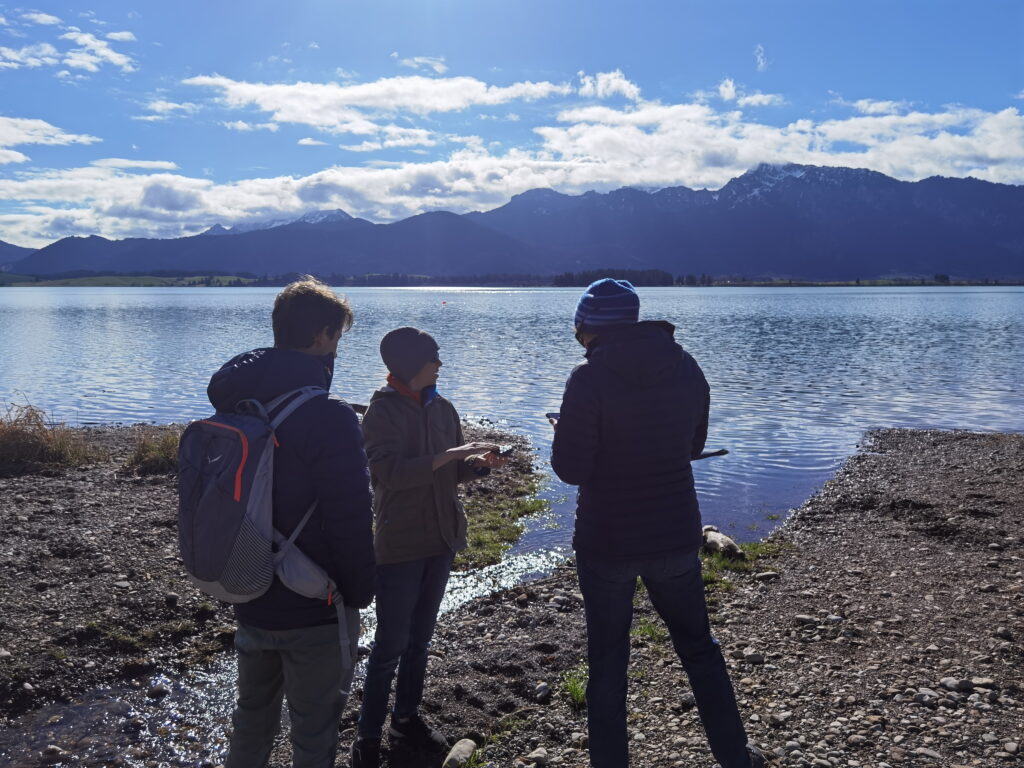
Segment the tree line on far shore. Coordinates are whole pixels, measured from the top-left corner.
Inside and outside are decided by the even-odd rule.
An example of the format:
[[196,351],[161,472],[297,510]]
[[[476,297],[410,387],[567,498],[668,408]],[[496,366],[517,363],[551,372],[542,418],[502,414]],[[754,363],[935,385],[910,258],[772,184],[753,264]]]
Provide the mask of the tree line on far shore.
[[[335,287],[416,287],[445,286],[582,287],[605,277],[628,280],[636,287],[811,286],[833,285],[866,286],[971,285],[1015,285],[1019,282],[986,279],[960,280],[942,272],[929,277],[907,276],[830,281],[743,275],[673,274],[664,270],[642,270],[611,268],[547,275],[503,273],[433,276],[390,272],[356,275],[334,273],[315,276]],[[192,271],[163,270],[146,272],[108,273],[80,270],[43,276],[21,275],[0,275],[0,285],[36,284],[129,285],[156,285],[190,287],[276,287],[285,285],[304,276],[296,271],[272,276],[244,272],[230,273],[213,271],[199,275]]]

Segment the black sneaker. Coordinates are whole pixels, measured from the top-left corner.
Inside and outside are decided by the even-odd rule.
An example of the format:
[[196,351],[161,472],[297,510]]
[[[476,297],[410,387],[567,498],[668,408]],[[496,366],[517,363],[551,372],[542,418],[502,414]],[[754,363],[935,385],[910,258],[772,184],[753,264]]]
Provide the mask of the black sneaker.
[[353,742],[351,749],[351,768],[379,768],[380,764],[380,739],[368,738],[361,738]]
[[759,748],[751,743],[747,743],[747,750],[750,756],[750,760],[751,768],[765,768],[767,764],[765,756]]
[[389,734],[392,739],[406,740],[410,743],[426,746],[435,746],[441,748],[449,747],[449,741],[443,734],[421,718],[419,714],[415,714],[407,718],[401,720],[392,715],[390,722]]

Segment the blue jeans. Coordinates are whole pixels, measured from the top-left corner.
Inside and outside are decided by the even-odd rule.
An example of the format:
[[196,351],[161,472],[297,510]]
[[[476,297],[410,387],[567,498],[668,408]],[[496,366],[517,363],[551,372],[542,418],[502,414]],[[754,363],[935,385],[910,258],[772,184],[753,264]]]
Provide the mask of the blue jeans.
[[225,768],[260,768],[267,765],[280,724],[282,699],[287,696],[294,768],[333,768],[335,760],[340,716],[347,701],[354,670],[351,660],[356,658],[360,616],[355,608],[345,608],[349,641],[348,664],[344,664],[337,623],[290,630],[265,630],[238,623],[235,637],[238,666],[238,700],[232,717],[233,727]]
[[654,607],[666,625],[676,651],[687,673],[712,753],[722,768],[751,768],[746,736],[718,641],[711,635],[699,558],[697,553],[627,561],[607,561],[577,553],[577,567],[587,623],[589,678],[586,692],[590,758],[592,768],[626,768],[628,764],[626,693],[634,594],[638,577],[642,579]]
[[380,738],[387,713],[391,684],[397,670],[394,714],[401,719],[415,714],[422,699],[428,649],[454,558],[449,554],[376,567],[375,585],[377,622],[374,646],[369,656],[358,726],[358,738]]

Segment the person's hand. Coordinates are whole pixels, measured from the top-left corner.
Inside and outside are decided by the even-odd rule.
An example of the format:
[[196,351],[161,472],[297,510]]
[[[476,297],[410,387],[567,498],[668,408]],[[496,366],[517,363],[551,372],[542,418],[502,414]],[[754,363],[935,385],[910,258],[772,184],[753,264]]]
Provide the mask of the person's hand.
[[548,420],[551,425],[553,429],[557,429],[558,419],[552,418],[548,418]]
[[501,448],[497,445],[492,443],[480,442],[470,442],[463,445],[448,449],[445,454],[453,460],[464,460],[476,457],[481,457],[491,452],[496,454]]
[[508,462],[508,457],[502,456],[494,451],[490,451],[482,456],[474,457],[471,461],[477,466],[481,466],[493,469],[499,469],[505,466]]

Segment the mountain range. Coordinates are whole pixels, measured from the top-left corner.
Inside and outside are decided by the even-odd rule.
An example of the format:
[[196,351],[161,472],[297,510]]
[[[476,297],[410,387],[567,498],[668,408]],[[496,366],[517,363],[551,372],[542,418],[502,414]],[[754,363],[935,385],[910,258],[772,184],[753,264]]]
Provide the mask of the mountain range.
[[0,261],[8,271],[41,276],[80,270],[136,273],[163,270],[238,272],[273,275],[294,272],[329,274],[403,273],[433,275],[546,274],[604,268],[663,269],[675,274],[830,280],[945,274],[964,279],[1024,280],[1024,187],[975,180],[934,177],[906,183],[873,171],[849,168],[764,164],[713,191],[674,187],[652,191],[624,188],[606,193],[565,194],[540,188],[514,196],[509,203],[490,211],[459,215],[439,210],[387,224],[376,224],[340,211],[314,211],[299,218],[226,228],[217,224],[197,236],[170,239],[68,237],[34,251],[0,243]]

